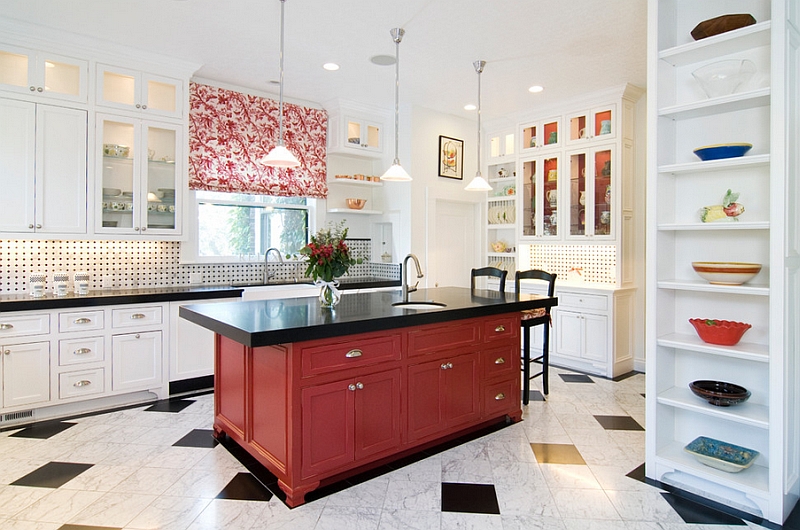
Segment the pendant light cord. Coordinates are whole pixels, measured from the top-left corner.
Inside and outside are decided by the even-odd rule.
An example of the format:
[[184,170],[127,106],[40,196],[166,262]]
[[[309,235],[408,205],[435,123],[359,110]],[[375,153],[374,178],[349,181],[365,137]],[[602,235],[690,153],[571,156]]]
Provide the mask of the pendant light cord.
[[396,28],[391,31],[393,39],[396,44],[396,70],[395,93],[395,133],[394,137],[395,145],[395,155],[393,163],[395,165],[400,165],[399,158],[399,55],[400,43],[404,34],[404,30],[401,28]]
[[478,74],[478,94],[477,117],[477,154],[478,158],[477,160],[478,164],[477,169],[476,176],[481,176],[481,74],[485,65],[485,61],[478,60],[473,63],[473,64]]
[[284,14],[285,0],[280,0],[281,4],[281,19],[280,42],[280,67],[279,90],[279,136],[277,144],[279,146],[283,146],[284,142],[283,138],[284,134],[283,111],[283,96],[284,74]]

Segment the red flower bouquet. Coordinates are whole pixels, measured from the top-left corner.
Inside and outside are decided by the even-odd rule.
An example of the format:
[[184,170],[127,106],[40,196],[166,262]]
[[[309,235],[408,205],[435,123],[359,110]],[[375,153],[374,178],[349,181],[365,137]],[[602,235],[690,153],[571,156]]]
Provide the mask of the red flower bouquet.
[[314,279],[317,284],[321,286],[320,299],[322,305],[331,307],[338,303],[340,295],[337,289],[338,283],[337,278],[345,274],[351,265],[361,263],[363,259],[351,257],[350,250],[345,242],[348,230],[343,221],[335,225],[331,225],[318,231],[307,245],[301,249],[300,253],[308,257],[308,265],[305,275]]

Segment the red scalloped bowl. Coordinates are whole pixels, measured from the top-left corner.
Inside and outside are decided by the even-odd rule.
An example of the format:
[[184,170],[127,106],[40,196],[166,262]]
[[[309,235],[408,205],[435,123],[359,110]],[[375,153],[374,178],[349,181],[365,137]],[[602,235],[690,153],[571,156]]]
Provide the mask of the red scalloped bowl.
[[[723,320],[693,318],[688,320],[696,330],[700,338],[707,343],[719,345],[732,346],[738,343],[745,332],[752,327],[750,324],[739,322]],[[708,325],[707,322],[714,322],[716,325]]]

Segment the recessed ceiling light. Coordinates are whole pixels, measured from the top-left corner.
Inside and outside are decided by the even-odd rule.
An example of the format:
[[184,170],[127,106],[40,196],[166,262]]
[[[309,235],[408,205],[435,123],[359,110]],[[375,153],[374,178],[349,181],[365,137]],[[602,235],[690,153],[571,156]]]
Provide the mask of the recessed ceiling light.
[[335,71],[339,69],[340,68],[338,64],[328,62],[330,63],[325,63],[323,66],[324,69],[328,71]]
[[528,90],[532,93],[538,93],[543,91],[544,89],[542,86],[538,85],[533,85],[535,86],[531,86]]
[[396,57],[389,55],[377,55],[370,58],[370,61],[374,64],[382,66],[394,65],[396,62]]
[[477,108],[477,106],[473,104],[468,104],[464,106],[464,110],[471,111],[476,110]]

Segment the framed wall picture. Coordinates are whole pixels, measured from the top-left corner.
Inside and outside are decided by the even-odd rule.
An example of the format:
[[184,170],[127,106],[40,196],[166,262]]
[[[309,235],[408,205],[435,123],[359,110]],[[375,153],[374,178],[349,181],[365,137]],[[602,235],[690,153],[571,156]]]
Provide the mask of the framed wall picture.
[[441,177],[463,180],[463,156],[464,144],[463,140],[456,139],[439,135],[439,170],[438,175]]

